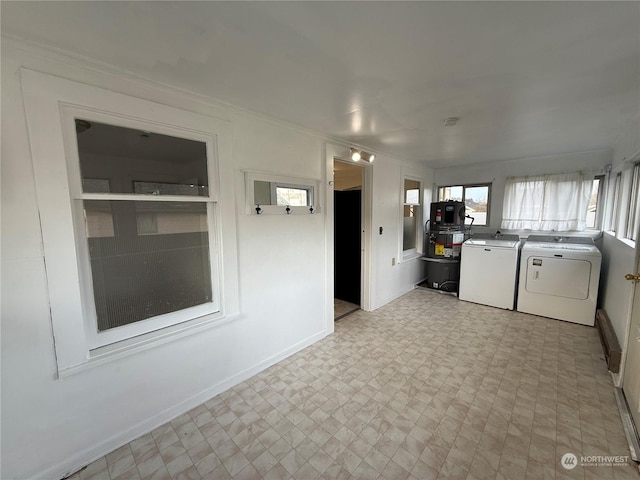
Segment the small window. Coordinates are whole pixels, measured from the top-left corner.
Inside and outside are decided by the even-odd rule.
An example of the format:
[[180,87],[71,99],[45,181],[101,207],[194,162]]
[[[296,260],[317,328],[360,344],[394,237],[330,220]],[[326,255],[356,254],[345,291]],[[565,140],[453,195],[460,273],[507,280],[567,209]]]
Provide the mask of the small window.
[[137,223],[137,227],[138,235],[149,235],[158,233],[157,222],[157,218],[155,213],[137,213],[136,217]]
[[246,191],[246,200],[245,207],[248,214],[316,214],[320,212],[318,197],[319,184],[316,180],[265,174],[247,171],[245,175]]
[[640,162],[634,165],[632,176],[629,205],[628,204],[627,213],[625,238],[635,241],[637,238],[640,216],[638,211],[640,207]]
[[615,233],[617,230],[619,222],[619,217],[621,197],[621,182],[622,177],[621,172],[618,172],[614,180],[612,201],[613,201],[612,207],[611,216],[609,220],[609,226],[608,230]]
[[469,217],[464,220],[466,225],[472,224],[475,226],[485,226],[489,225],[489,210],[490,202],[491,184],[478,184],[476,185],[467,185],[445,186],[439,187],[438,192],[438,201],[463,201],[465,204],[466,215]]
[[289,186],[275,185],[276,197],[276,204],[282,206],[310,206],[310,189],[306,188],[301,188],[293,186]]
[[417,252],[419,243],[419,223],[418,219],[421,218],[421,185],[419,180],[405,178],[403,192],[403,227],[402,248],[404,254],[409,254]]
[[586,224],[586,228],[597,228],[601,225],[602,207],[602,193],[604,181],[604,176],[595,176],[593,182],[589,202],[587,209]]
[[[420,203],[419,192],[419,188],[411,189],[411,188],[405,190],[405,204],[410,205],[419,205]],[[418,184],[418,188],[419,186],[419,182],[417,182]]]

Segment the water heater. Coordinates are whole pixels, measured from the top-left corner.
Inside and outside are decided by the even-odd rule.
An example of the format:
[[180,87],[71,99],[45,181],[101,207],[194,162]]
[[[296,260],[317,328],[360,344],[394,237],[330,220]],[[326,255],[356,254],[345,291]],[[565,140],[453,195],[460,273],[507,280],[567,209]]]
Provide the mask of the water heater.
[[462,244],[469,236],[469,231],[465,227],[465,218],[466,212],[464,202],[455,201],[431,202],[431,212],[428,231],[425,232],[424,255],[420,258],[426,262],[426,286],[436,289],[449,292],[457,292],[459,280],[461,248]]
[[446,201],[442,202],[435,202],[431,203],[431,210],[430,221],[432,227],[458,227],[462,228],[464,225],[466,212],[464,202],[454,201]]

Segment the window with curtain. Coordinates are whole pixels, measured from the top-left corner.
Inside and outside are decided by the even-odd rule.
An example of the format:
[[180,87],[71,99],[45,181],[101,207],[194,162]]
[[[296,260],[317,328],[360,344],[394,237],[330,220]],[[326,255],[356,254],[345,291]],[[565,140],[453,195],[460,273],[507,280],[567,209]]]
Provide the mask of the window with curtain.
[[505,186],[503,213],[501,228],[506,229],[519,229],[557,231],[585,231],[587,214],[592,189],[593,177],[585,178],[585,174],[580,171],[575,173],[555,174],[520,177],[508,177]]

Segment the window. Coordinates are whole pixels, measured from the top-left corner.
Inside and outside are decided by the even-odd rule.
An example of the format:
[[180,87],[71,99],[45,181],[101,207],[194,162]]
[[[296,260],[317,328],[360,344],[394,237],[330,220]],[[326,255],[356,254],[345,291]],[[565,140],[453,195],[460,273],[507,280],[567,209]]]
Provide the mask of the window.
[[635,241],[637,237],[640,217],[639,213],[640,205],[640,163],[636,163],[633,168],[631,183],[630,199],[627,211],[625,238]]
[[613,185],[612,205],[611,216],[609,222],[608,230],[615,233],[618,227],[619,219],[620,206],[622,190],[622,177],[621,172],[617,172]]
[[282,206],[311,206],[311,188],[303,188],[293,185],[279,185],[274,183],[276,200],[276,204]]
[[246,214],[299,214],[307,215],[321,212],[318,199],[319,182],[315,180],[267,174],[257,172],[245,171],[245,177],[246,193],[245,204]]
[[[84,267],[90,271],[93,299],[86,299],[95,307],[95,324],[91,330],[97,329],[96,346],[107,344],[141,333],[140,329],[109,331],[165,314],[164,321],[159,325],[145,324],[143,333],[188,319],[184,316],[168,316],[189,308],[204,307],[192,312],[193,316],[217,311],[216,299],[212,295],[209,242],[206,218],[206,206],[194,203],[129,201],[125,200],[101,201],[83,201],[83,206],[87,223],[88,265]],[[110,234],[100,231],[98,236],[90,234],[97,229],[90,226],[95,210],[110,214],[112,227]],[[193,222],[194,213],[206,220]],[[146,220],[159,219],[155,224]],[[153,209],[153,214],[145,213]]]
[[602,193],[604,181],[604,176],[596,176],[594,178],[590,197],[587,209],[586,224],[586,228],[599,228],[602,222],[601,218],[602,216]]
[[416,253],[418,249],[419,235],[419,218],[421,218],[421,188],[420,181],[415,179],[405,178],[403,190],[403,224],[402,249],[404,255]]
[[506,180],[502,223],[500,228],[509,229],[521,229],[555,231],[568,231],[572,230],[581,231],[586,228],[587,211],[592,191],[592,178],[586,179],[582,172],[575,173],[544,175],[521,177],[510,177]]
[[[75,118],[77,154],[80,178],[70,178],[71,183],[79,181],[80,187],[74,198],[82,205],[84,224],[75,227],[84,233],[88,256],[79,260],[88,284],[93,286],[85,297],[90,345],[95,348],[207,314],[219,311],[217,293],[212,282],[212,247],[210,242],[208,212],[214,206],[209,194],[207,146],[204,142],[98,122],[84,118]],[[93,178],[107,179],[107,183],[91,182]]]
[[[158,234],[157,217],[155,213],[139,213],[136,215],[137,227],[137,231],[138,235],[143,235]],[[90,237],[90,235],[87,236]]]
[[475,226],[489,226],[489,211],[491,184],[477,184],[474,185],[441,186],[438,190],[438,201],[445,201],[449,200],[456,201],[463,201],[465,204],[466,215],[469,217],[465,219],[465,224],[472,224]]
[[231,157],[231,135],[228,123],[222,120],[36,72],[24,70],[22,80],[26,115],[37,189],[56,362],[59,376],[65,375],[209,328],[236,317],[239,311],[236,225]]

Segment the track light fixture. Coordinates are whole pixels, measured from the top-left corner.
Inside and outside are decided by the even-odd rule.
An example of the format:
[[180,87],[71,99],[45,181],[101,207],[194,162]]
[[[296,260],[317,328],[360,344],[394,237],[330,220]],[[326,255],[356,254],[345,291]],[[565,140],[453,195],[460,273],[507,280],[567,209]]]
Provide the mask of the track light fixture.
[[359,150],[355,148],[350,148],[351,158],[354,161],[358,161],[363,160],[370,163],[373,162],[374,158],[375,158],[374,154],[369,153]]

